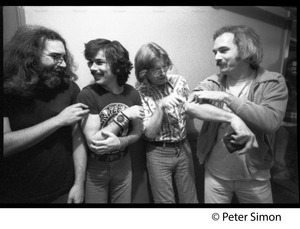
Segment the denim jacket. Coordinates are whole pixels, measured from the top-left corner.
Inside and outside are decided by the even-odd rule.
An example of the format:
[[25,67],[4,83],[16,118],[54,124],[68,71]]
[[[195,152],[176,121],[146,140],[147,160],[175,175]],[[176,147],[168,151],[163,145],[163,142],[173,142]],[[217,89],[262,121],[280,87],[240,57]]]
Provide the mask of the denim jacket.
[[[237,97],[236,96],[228,106],[234,113],[242,119],[255,135],[258,142],[259,147],[249,150],[246,154],[246,161],[250,173],[254,173],[261,169],[269,169],[273,166],[274,156],[272,147],[273,137],[275,132],[280,126],[284,116],[286,108],[288,96],[288,92],[284,77],[280,74],[275,72],[271,72],[261,67],[256,70],[254,81],[251,86],[247,100]],[[197,156],[201,164],[203,164],[209,155],[215,142],[221,123],[215,122],[204,122],[197,140]],[[216,74],[207,78],[198,84],[198,85],[193,91],[205,90],[216,91],[225,91],[225,83],[226,75],[220,74]],[[222,102],[214,102],[213,105],[220,107],[222,107]]]

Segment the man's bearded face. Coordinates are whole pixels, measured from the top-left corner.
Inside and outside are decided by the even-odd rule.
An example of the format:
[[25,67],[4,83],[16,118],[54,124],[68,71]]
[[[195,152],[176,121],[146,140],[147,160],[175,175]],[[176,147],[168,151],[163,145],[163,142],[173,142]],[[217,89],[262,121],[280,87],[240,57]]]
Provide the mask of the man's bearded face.
[[40,79],[40,84],[42,87],[45,86],[50,89],[55,89],[59,87],[60,87],[61,83],[63,83],[65,78],[69,78],[68,77],[65,70],[67,66],[65,59],[66,51],[64,45],[61,41],[57,40],[46,40],[45,43],[45,48],[42,53],[41,58],[41,71],[39,75]]
[[58,88],[64,79],[65,78],[67,77],[65,72],[65,68],[64,68],[57,66],[53,65],[55,66],[43,66],[43,68],[40,77],[40,82],[50,89],[54,89]]

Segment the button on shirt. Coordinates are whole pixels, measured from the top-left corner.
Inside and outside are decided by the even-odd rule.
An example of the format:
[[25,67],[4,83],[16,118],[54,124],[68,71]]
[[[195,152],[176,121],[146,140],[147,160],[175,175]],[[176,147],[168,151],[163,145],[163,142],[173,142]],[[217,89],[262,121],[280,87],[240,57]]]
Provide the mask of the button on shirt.
[[[137,89],[141,95],[143,108],[144,108],[145,116],[143,120],[144,127],[152,116],[157,108],[157,105],[160,100],[172,93],[176,93],[181,96],[187,99],[189,94],[189,89],[188,85],[186,81],[182,76],[176,75],[167,75],[168,80],[163,89],[163,91],[149,84],[146,79]],[[144,136],[146,140],[153,141],[176,142],[182,140],[186,137],[186,121],[185,108],[183,103],[178,106],[174,106],[166,108],[163,112],[164,112],[160,134],[156,138],[150,139]]]

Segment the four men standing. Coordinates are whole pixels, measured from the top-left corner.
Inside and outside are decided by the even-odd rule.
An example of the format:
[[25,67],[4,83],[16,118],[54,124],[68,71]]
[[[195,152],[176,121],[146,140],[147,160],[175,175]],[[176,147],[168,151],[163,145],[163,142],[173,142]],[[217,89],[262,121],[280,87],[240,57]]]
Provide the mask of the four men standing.
[[4,49],[4,159],[1,163],[0,203],[72,202],[101,203],[131,203],[131,166],[128,146],[137,141],[142,134],[147,141],[147,165],[151,187],[155,203],[175,203],[174,191],[172,181],[173,177],[178,191],[179,203],[197,203],[192,156],[191,150],[186,138],[186,115],[204,120],[197,146],[197,155],[201,163],[205,163],[205,203],[230,203],[234,191],[241,203],[271,203],[270,169],[273,163],[272,138],[284,116],[287,100],[287,88],[282,74],[267,71],[259,65],[263,55],[261,44],[255,31],[245,26],[225,26],[215,32],[213,50],[220,73],[207,78],[196,87],[190,95],[187,83],[181,76],[172,76],[165,73],[173,65],[166,51],[154,43],[149,43],[141,47],[135,58],[135,73],[140,84],[137,91],[126,83],[132,68],[128,52],[119,42],[102,39],[91,40],[85,46],[85,56],[96,83],[87,86],[80,92],[79,88],[73,81],[76,77],[71,69],[72,61],[64,40],[59,34],[43,27],[35,27],[27,26],[20,29]]

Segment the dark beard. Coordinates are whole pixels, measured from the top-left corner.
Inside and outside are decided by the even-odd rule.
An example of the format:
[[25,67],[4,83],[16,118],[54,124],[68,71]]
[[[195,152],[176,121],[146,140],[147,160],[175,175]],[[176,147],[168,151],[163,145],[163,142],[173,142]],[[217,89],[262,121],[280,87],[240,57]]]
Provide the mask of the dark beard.
[[62,86],[62,84],[66,83],[70,77],[66,74],[66,72],[64,68],[57,67],[57,69],[54,69],[54,67],[44,67],[41,72],[39,84],[44,84],[45,86],[46,87],[50,89],[56,89]]
[[44,67],[41,72],[40,75],[40,79],[36,86],[35,91],[37,96],[41,98],[48,99],[54,98],[57,94],[57,93],[61,92],[65,90],[69,87],[71,81],[71,77],[67,75],[67,74],[64,68],[59,68],[55,69],[52,67],[48,68]]

